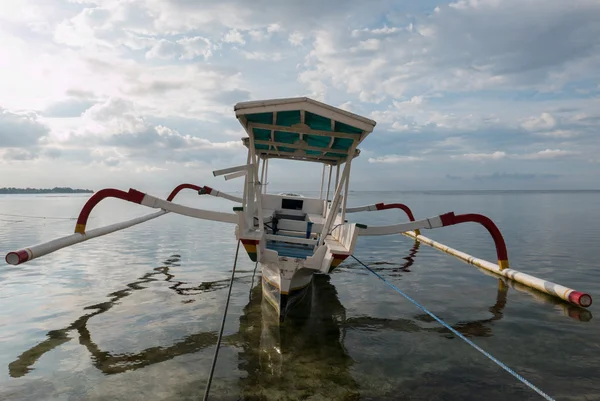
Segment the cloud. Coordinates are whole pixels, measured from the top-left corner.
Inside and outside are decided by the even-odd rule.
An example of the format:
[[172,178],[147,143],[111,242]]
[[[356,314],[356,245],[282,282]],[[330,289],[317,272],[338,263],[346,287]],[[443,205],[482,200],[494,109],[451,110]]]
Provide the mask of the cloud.
[[267,60],[272,61],[279,61],[283,58],[282,54],[278,53],[253,52],[243,51],[241,53],[246,59],[251,60],[259,60],[263,61]]
[[158,166],[143,165],[145,166],[137,167],[135,170],[136,173],[153,173],[161,171],[167,171],[167,169],[166,168],[156,167]]
[[[33,112],[15,112],[0,108],[0,148],[5,148],[9,147],[18,148],[37,147],[38,141],[43,137],[49,133],[48,127],[41,123],[37,114]],[[16,154],[25,154],[21,152]]]
[[146,58],[151,59],[160,59],[167,60],[171,59],[190,60],[200,57],[207,59],[212,55],[212,46],[210,40],[199,36],[193,37],[185,37],[176,41],[172,41],[164,39],[158,40],[145,54]]
[[579,136],[580,134],[579,132],[572,130],[567,130],[559,129],[561,130],[557,130],[542,132],[536,132],[536,135],[552,138],[571,138]]
[[422,158],[414,156],[396,155],[386,155],[381,157],[369,158],[368,161],[370,163],[403,163],[414,162],[423,160]]
[[191,152],[195,150],[237,150],[241,149],[243,145],[240,141],[212,142],[209,140],[188,135],[184,135],[167,127],[160,126],[147,126],[144,130],[136,132],[120,133],[109,136],[101,142],[101,145],[122,148],[144,149],[147,150],[151,147],[174,150],[179,150],[184,149]]
[[120,162],[121,161],[117,158],[113,157],[110,157],[103,161],[103,163],[107,166],[112,167],[117,166]]
[[51,159],[58,159],[62,154],[62,150],[58,148],[48,147],[43,151],[44,156],[45,156]]
[[13,148],[11,149],[0,149],[0,160],[17,161],[28,161],[36,159],[39,155],[35,149],[33,150],[18,148]]
[[507,155],[505,152],[497,151],[489,154],[483,153],[473,153],[460,155],[450,156],[454,159],[473,161],[497,160],[503,159],[507,157]]
[[544,174],[522,173],[493,172],[495,173],[483,175],[459,176],[446,175],[445,178],[449,180],[458,181],[470,180],[494,182],[497,181],[523,181],[546,180],[555,180],[561,178],[562,176],[558,174]]
[[460,176],[456,176],[448,174],[446,174],[445,178],[449,180],[461,180],[465,177]]
[[557,149],[545,149],[545,150],[533,153],[518,155],[513,156],[518,159],[531,160],[542,160],[562,158],[573,156],[580,155],[580,152],[576,151],[563,150]]
[[[410,22],[390,27],[355,30],[334,28],[322,30],[316,35],[307,65],[320,80],[358,96],[363,101],[379,101],[384,97],[395,97],[430,91],[473,91],[485,89],[514,88],[549,89],[576,77],[583,72],[589,76],[598,76],[597,68],[600,64],[597,39],[600,35],[600,27],[596,22],[600,16],[600,4],[591,0],[578,2],[577,8],[559,0],[539,0],[524,2],[515,0],[499,2],[489,1],[463,2],[441,5],[428,18],[420,19],[416,25]],[[539,17],[539,9],[544,9],[544,17]]]
[[244,39],[243,34],[241,33],[236,29],[232,29],[226,33],[223,39],[224,42],[229,43],[235,43],[240,44],[242,45],[246,43]]
[[291,44],[295,46],[299,46],[303,44],[304,40],[305,39],[303,34],[300,32],[296,32],[298,31],[294,32],[293,32],[290,34],[288,39]]
[[[597,185],[600,176],[589,168],[599,153],[600,106],[600,4],[591,0],[580,0],[575,7],[561,0],[406,2],[400,8],[391,0],[333,2],[312,0],[305,2],[245,3],[238,0],[108,1],[37,2],[25,0],[18,7],[9,5],[0,11],[3,56],[0,60],[0,145],[4,166],[16,175],[42,181],[45,174],[67,180],[80,179],[73,171],[84,169],[103,183],[112,180],[176,180],[189,174],[198,180],[218,166],[246,161],[239,137],[244,134],[232,108],[239,101],[300,96],[309,96],[377,120],[377,127],[364,144],[370,149],[357,159],[357,190],[362,185],[386,187],[397,178],[398,166],[415,180],[409,185],[480,185],[469,177],[475,162],[479,176],[494,175],[500,166],[535,176],[526,185],[539,179],[552,185],[567,185],[567,180],[546,180],[534,169],[543,167],[546,174],[569,174],[581,187]],[[426,171],[414,162],[428,160]],[[502,185],[513,186],[518,179],[504,180]]]
[[546,149],[541,151],[523,154],[507,154],[506,152],[498,151],[491,153],[474,153],[451,156],[451,159],[459,160],[474,161],[502,160],[508,158],[512,159],[531,160],[542,160],[563,158],[578,155],[582,152],[577,151],[554,149]]
[[517,173],[505,173],[496,172],[488,175],[474,175],[472,179],[483,181],[497,181],[520,180],[525,180],[529,181],[537,179],[549,179],[551,180],[560,178],[561,176],[557,174],[539,174]]
[[50,105],[43,111],[40,113],[45,117],[54,117],[58,118],[73,117],[78,117],[89,108],[96,103],[94,100],[90,100],[81,98],[73,98],[57,102]]
[[543,113],[538,117],[531,117],[525,120],[522,124],[523,128],[532,131],[554,128],[556,124],[556,120],[551,114],[547,113]]

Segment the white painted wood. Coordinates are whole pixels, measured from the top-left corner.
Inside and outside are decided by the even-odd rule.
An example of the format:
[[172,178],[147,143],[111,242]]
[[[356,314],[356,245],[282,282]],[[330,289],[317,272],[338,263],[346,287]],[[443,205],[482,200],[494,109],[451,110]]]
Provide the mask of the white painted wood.
[[[268,159],[264,158],[263,159],[261,171],[261,175],[260,180],[262,185],[263,183],[263,188],[266,184],[265,177],[265,168],[267,164]],[[262,194],[264,191],[264,187],[261,192]]]
[[408,232],[404,234],[419,241],[456,257],[468,263],[489,271],[499,276],[505,277],[527,286],[538,290],[544,293],[558,297],[570,303],[569,295],[575,290],[543,279],[541,279],[510,268],[501,270],[498,264],[480,259],[442,244],[422,235],[417,235],[413,232]]
[[265,178],[265,182],[263,188],[264,186],[264,191],[265,195],[267,193],[268,177],[269,160],[267,157],[266,161],[267,167],[266,165]]
[[238,223],[238,219],[237,214],[212,211],[194,208],[174,203],[146,194],[141,203],[143,205],[152,208],[159,208],[174,213],[196,218],[207,220],[231,223],[235,224]]
[[361,228],[358,234],[360,236],[367,236],[382,235],[399,234],[418,229],[431,229],[443,227],[440,216],[436,216],[434,217],[400,224],[383,226],[369,226],[365,229]]
[[[259,174],[261,167],[261,158],[259,154],[255,153],[256,163],[255,162],[257,174],[256,180],[259,185],[262,184],[262,180],[260,178],[260,172]],[[260,193],[262,192],[262,188],[260,188]]]
[[315,224],[320,224],[321,226],[325,224],[326,219],[320,214],[307,213],[307,219]]
[[[277,234],[280,235],[291,236],[301,238],[306,238],[306,233],[301,231],[293,230],[282,229],[278,229]],[[311,232],[310,237],[308,238],[316,239],[318,235],[318,233]]]
[[324,163],[322,169],[322,174],[320,188],[320,192],[319,199],[323,199],[323,189],[325,178],[325,170],[326,166]]
[[[286,219],[279,219],[277,226],[278,226],[278,230],[298,231],[305,234],[307,230],[308,225],[308,221],[301,221]],[[313,223],[311,229],[311,233],[321,233],[323,226],[323,224]]]
[[[254,230],[254,217],[256,214],[257,209],[255,188],[255,146],[253,142],[254,135],[249,136],[249,159],[250,157],[249,173],[247,176],[247,180],[248,196],[247,201],[248,205],[247,208],[244,208],[244,214],[246,221],[246,225],[249,230]],[[259,223],[259,227],[261,230],[263,226]]]
[[325,244],[329,249],[331,253],[340,254],[348,254],[350,253],[348,248],[343,246],[337,239],[330,237],[325,240]]
[[346,209],[346,213],[352,213],[364,211],[376,211],[378,210],[375,204],[371,204],[373,205],[368,205],[353,207],[347,207]]
[[213,174],[215,177],[218,176],[233,173],[241,171],[248,171],[251,165],[247,164],[246,165],[242,165],[213,171]]
[[330,190],[331,183],[332,173],[333,166],[329,165],[329,172],[328,176],[327,189],[325,201],[327,202],[329,200]]
[[274,241],[294,243],[300,244],[315,245],[317,244],[317,240],[313,239],[300,238],[296,237],[287,236],[279,235],[265,234],[265,238],[268,240],[272,240]]
[[[301,198],[283,195],[267,194],[263,194],[262,199],[262,204],[264,209],[272,210],[276,210],[283,213],[300,215],[305,214],[321,214],[323,207],[323,201],[316,198]],[[303,207],[301,211],[291,210],[282,208],[282,199],[299,199],[303,201]]]
[[259,166],[258,163],[260,159],[258,155],[255,155],[255,160],[256,162],[253,169],[254,173],[255,196],[256,200],[256,214],[258,215],[259,225],[259,231],[262,231],[264,228],[263,214],[261,213],[262,209],[262,197],[261,195],[262,191],[262,187],[261,183],[258,178],[258,170]]
[[230,200],[230,201],[237,202],[243,204],[243,199],[239,197],[222,192],[219,191],[211,188],[212,190],[210,194],[212,196],[219,197]]
[[241,177],[246,176],[247,172],[247,170],[243,170],[245,171],[240,171],[233,173],[225,175],[224,178],[226,181]]
[[357,241],[359,229],[354,223],[350,224],[345,222],[340,228],[333,231],[332,236],[343,246],[348,249],[348,253],[351,254],[354,250]]
[[[245,211],[247,207],[248,184],[248,182],[247,177],[244,181],[243,198],[242,207],[243,207]],[[250,163],[250,152],[248,149],[247,157],[247,161],[246,165],[249,165]]]
[[331,203],[331,207],[328,212],[326,222],[323,229],[324,235],[323,233],[322,238],[320,244],[322,244],[327,234],[331,229],[335,216],[337,216],[337,211],[340,205],[340,199],[342,190],[345,183],[345,180],[349,179],[350,168],[351,164],[352,157],[356,148],[357,142],[354,142],[350,149],[348,158],[342,175],[340,184],[337,187],[335,194]]
[[[161,216],[169,212],[163,210],[133,219],[86,231],[84,234],[77,233],[55,239],[50,241],[25,248],[29,255],[31,260],[73,245],[82,242],[118,231],[125,229]],[[14,265],[18,264],[18,260],[7,256],[7,262]]]
[[[341,212],[341,219],[343,223],[345,219],[345,218],[347,203],[349,191],[349,181],[350,183],[349,176],[346,180],[344,192],[343,201]],[[349,164],[348,168],[351,168],[350,163],[349,161],[347,163]]]

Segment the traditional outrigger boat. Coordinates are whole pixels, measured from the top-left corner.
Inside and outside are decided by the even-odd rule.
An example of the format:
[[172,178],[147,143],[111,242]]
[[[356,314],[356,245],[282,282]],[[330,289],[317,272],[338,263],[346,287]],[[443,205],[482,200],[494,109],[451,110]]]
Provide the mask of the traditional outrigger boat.
[[[244,178],[243,198],[218,191],[210,187],[187,184],[178,185],[165,200],[131,189],[127,192],[115,189],[103,189],[91,196],[79,215],[74,234],[6,254],[6,263],[16,265],[86,240],[120,230],[169,213],[236,225],[236,235],[252,261],[259,263],[262,269],[263,298],[270,303],[283,321],[288,310],[303,296],[315,273],[329,273],[353,253],[359,236],[404,234],[482,268],[581,307],[589,307],[592,302],[590,295],[510,269],[504,240],[496,225],[487,217],[476,214],[456,215],[452,212],[416,221],[409,207],[402,204],[378,204],[355,207],[347,206],[351,165],[360,152],[358,146],[374,129],[376,121],[306,98],[291,98],[238,103],[234,108],[236,116],[248,135],[241,140],[248,149],[246,164],[214,171],[214,176],[224,176],[225,180]],[[321,163],[323,168],[319,198],[302,197],[292,194],[267,194],[269,162],[272,158]],[[481,223],[490,233],[495,243],[498,259],[497,264],[478,259],[420,235],[421,229],[434,229],[467,222]],[[155,213],[128,221],[86,231],[87,220],[95,205],[109,196],[161,210]],[[234,213],[217,212],[185,206],[172,202],[182,189],[193,189],[199,193],[220,197],[238,203],[233,209]],[[393,209],[402,209],[410,219],[406,223],[382,226],[370,226],[347,222],[346,215],[354,212]]]

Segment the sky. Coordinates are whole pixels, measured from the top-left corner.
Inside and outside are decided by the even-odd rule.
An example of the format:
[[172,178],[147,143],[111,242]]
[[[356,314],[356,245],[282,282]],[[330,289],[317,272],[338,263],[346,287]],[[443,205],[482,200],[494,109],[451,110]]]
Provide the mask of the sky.
[[[386,0],[255,0],[0,0],[0,186],[30,187],[126,188],[167,192],[180,183],[188,182],[226,190],[241,190],[241,182],[212,177],[212,170],[245,163],[246,153],[240,140],[245,134],[232,109],[240,101],[307,96],[375,120],[376,128],[360,146],[361,154],[353,163],[351,186],[352,190],[600,189],[600,9],[598,0],[461,0],[453,2]],[[320,165],[285,161],[270,164],[270,186],[287,190],[318,189],[321,174]]]

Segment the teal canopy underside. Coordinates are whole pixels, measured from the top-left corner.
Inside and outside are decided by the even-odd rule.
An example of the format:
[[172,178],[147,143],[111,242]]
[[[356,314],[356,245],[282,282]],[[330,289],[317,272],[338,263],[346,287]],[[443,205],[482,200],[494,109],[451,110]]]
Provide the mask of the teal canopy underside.
[[[301,149],[307,158],[345,159],[350,148],[354,142],[354,138],[343,138],[327,136],[325,132],[334,132],[355,135],[358,141],[363,130],[335,120],[333,124],[331,119],[304,110],[304,121],[301,120],[301,110],[295,110],[290,111],[281,111],[276,113],[276,117],[274,120],[274,113],[270,112],[250,114],[246,114],[245,117],[249,123],[264,124],[289,128],[286,131],[273,130],[253,127],[252,132],[255,141],[273,141],[279,143],[276,147],[272,145],[256,143],[255,148],[258,154],[273,151],[281,154],[281,156],[298,154],[298,149],[281,144],[303,144],[312,149]],[[294,132],[288,132],[290,127],[302,123],[311,130],[321,131],[319,135]]]

